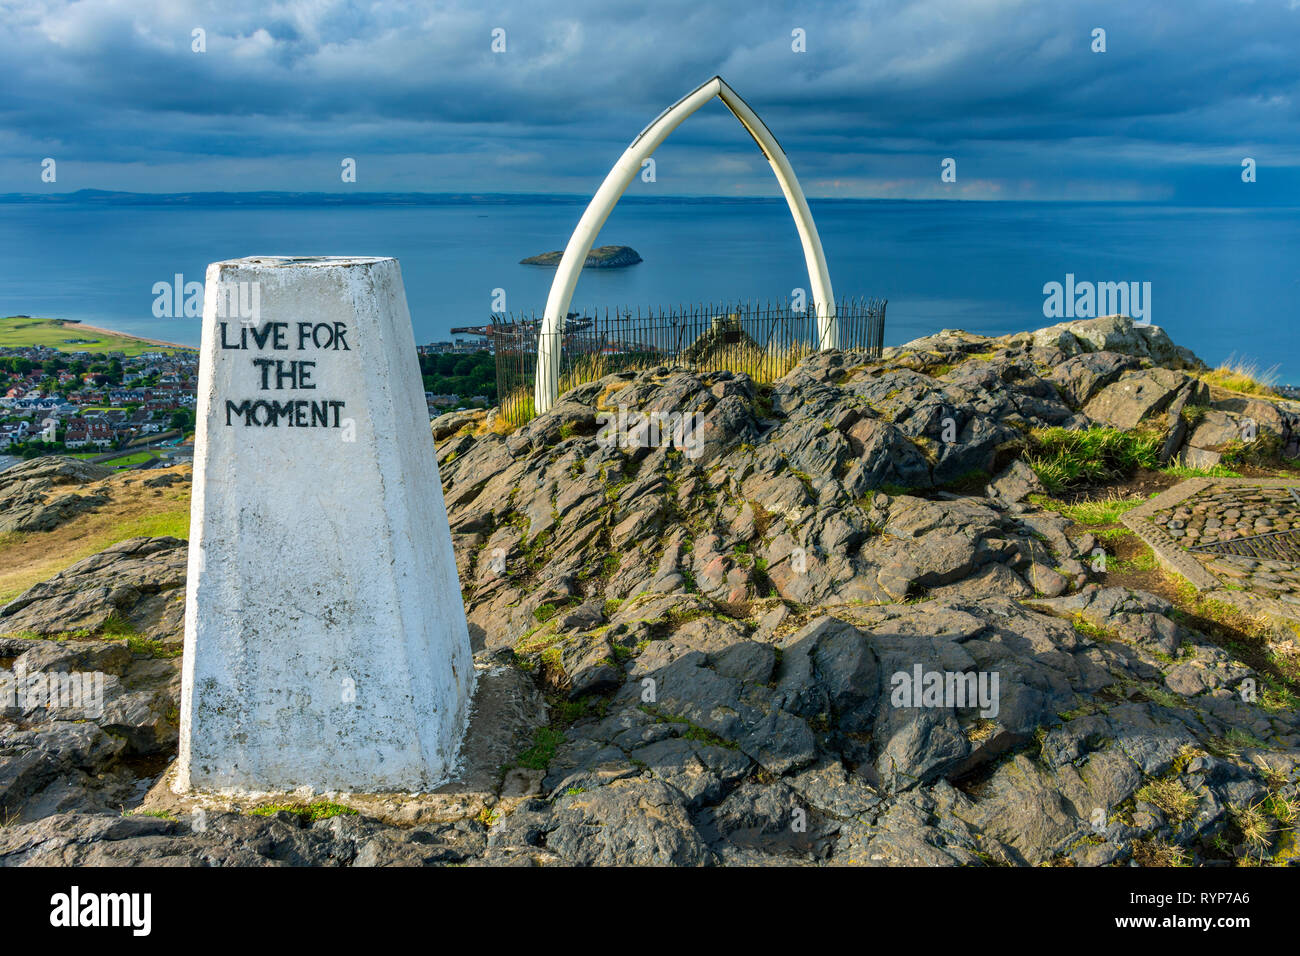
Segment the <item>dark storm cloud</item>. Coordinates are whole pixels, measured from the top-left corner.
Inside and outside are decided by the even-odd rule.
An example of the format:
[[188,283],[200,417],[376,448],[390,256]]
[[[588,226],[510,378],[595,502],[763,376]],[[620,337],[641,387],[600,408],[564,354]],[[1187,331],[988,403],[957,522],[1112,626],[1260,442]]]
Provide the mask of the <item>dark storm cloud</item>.
[[[338,156],[356,156],[365,189],[589,191],[635,133],[659,111],[712,73],[721,73],[768,120],[813,194],[1003,198],[1185,198],[1188,189],[1220,188],[1225,202],[1238,194],[1240,157],[1254,155],[1262,167],[1258,195],[1294,199],[1300,158],[1299,8],[1288,0],[1187,0],[1178,4],[988,0],[817,4],[803,11],[761,10],[746,2],[507,2],[487,12],[474,2],[414,6],[336,2],[216,3],[51,1],[1,3],[0,55],[7,75],[0,101],[0,192],[40,189],[33,172],[44,155],[61,160],[60,188],[193,189],[338,188]],[[771,193],[767,168],[731,118],[715,104],[683,126],[661,150],[666,193]],[[939,159],[958,158],[959,183],[939,183]],[[191,30],[206,29],[207,53],[191,53]],[[1090,33],[1105,28],[1107,53],[1092,53]],[[793,28],[806,30],[807,53],[791,52]],[[496,27],[506,30],[506,53],[489,48]]]

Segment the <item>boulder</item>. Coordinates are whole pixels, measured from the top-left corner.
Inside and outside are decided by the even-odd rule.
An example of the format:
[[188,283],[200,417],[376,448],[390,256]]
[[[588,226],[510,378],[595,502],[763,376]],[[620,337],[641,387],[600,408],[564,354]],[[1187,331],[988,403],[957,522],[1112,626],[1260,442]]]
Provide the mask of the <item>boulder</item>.
[[1112,315],[1094,319],[1072,320],[1034,332],[1032,338],[1033,345],[1038,348],[1055,348],[1070,356],[1088,352],[1114,352],[1150,361],[1166,368],[1197,370],[1206,367],[1190,350],[1175,345],[1163,329],[1152,325],[1139,325],[1128,316]]
[[1029,495],[1043,493],[1044,489],[1035,472],[1021,460],[1016,460],[1006,470],[987,486],[986,496],[1004,505],[1014,504],[1024,501]]
[[1188,444],[1194,448],[1221,451],[1230,443],[1241,441],[1243,437],[1241,422],[1228,413],[1211,409],[1205,412],[1202,418],[1197,422],[1188,439]]
[[87,461],[63,456],[43,456],[13,465],[0,472],[0,499],[14,486],[29,483],[39,483],[42,487],[65,486],[78,486],[98,481],[115,474],[112,468]]
[[1147,422],[1170,406],[1178,392],[1190,383],[1189,376],[1162,367],[1144,370],[1128,372],[1121,375],[1118,380],[1104,388],[1084,406],[1083,412],[1096,423],[1127,430]]
[[1066,401],[1073,407],[1080,408],[1087,404],[1101,389],[1111,384],[1124,372],[1136,369],[1140,363],[1136,357],[1112,351],[1099,351],[1079,354],[1056,366],[1052,371],[1050,378],[1058,387]]
[[187,542],[171,537],[130,538],[82,560],[49,579],[34,586],[0,609],[0,631],[52,634],[84,629],[97,630],[117,619],[150,639],[178,643],[182,637],[187,558]]

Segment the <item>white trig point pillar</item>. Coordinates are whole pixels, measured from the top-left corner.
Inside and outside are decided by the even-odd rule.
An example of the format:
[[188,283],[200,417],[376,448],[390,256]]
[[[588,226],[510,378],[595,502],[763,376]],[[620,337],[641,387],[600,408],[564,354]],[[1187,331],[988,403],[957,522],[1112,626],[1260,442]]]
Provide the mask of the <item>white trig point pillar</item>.
[[201,348],[185,628],[178,790],[422,791],[438,786],[452,773],[467,720],[474,678],[466,621],[401,274],[396,259],[257,257],[216,263],[208,268]]

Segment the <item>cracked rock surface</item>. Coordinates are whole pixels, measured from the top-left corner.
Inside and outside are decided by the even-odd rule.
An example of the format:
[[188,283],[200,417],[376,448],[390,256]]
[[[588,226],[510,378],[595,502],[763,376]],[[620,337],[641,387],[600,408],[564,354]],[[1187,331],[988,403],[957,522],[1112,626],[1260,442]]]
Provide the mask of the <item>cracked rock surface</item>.
[[[1244,815],[1300,797],[1300,716],[1248,691],[1268,685],[1264,675],[1156,593],[1099,584],[1089,566],[1096,539],[1035,502],[1042,486],[1022,460],[1026,429],[1143,422],[1165,427],[1175,403],[1200,400],[1196,358],[1159,331],[1113,317],[994,339],[947,331],[886,352],[881,361],[841,352],[813,354],[763,390],[743,376],[659,368],[612,375],[567,392],[551,412],[506,435],[467,415],[433,423],[474,651],[483,676],[461,778],[431,796],[298,795],[286,808],[252,814],[252,805],[182,806],[166,795],[165,769],[174,755],[180,617],[155,605],[184,585],[184,543],[165,538],[122,542],[34,587],[0,612],[4,630],[29,632],[0,640],[0,662],[36,673],[75,664],[105,672],[105,712],[72,720],[8,708],[0,732],[0,864],[373,865],[1100,865],[1148,862],[1156,851],[1192,862],[1292,861],[1295,839],[1273,820],[1262,845],[1242,837]],[[699,416],[697,455],[670,446],[599,441],[597,415],[622,408]],[[134,622],[145,643],[94,633],[110,616]],[[1284,444],[1293,440],[1287,418],[1261,419]],[[40,635],[81,629],[91,636],[55,642]]]

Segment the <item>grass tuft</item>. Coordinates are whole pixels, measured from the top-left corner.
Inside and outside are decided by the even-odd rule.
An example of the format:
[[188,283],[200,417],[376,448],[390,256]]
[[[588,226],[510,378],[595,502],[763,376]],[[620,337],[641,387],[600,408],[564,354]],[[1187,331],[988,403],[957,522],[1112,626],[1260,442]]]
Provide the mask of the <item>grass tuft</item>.
[[1133,847],[1133,860],[1141,867],[1190,867],[1190,861],[1187,853],[1182,847],[1153,838],[1134,842]]
[[515,761],[515,765],[534,770],[546,770],[554,756],[557,749],[564,740],[564,733],[549,727],[541,727],[534,734],[533,745],[522,752]]
[[1256,363],[1244,360],[1238,360],[1231,356],[1222,365],[1201,375],[1202,380],[1209,384],[1240,393],[1264,397],[1279,397],[1274,387],[1277,381],[1278,366],[1274,366],[1261,372]]
[[1171,822],[1179,823],[1191,817],[1199,805],[1199,799],[1184,787],[1182,783],[1175,779],[1153,779],[1138,790],[1134,795],[1137,800],[1152,804],[1160,809]]
[[1057,512],[1079,525],[1090,527],[1109,526],[1118,523],[1122,515],[1145,502],[1143,497],[1123,497],[1111,490],[1105,497],[1077,501],[1070,503],[1045,496],[1037,495],[1031,496],[1031,501],[1043,508]]
[[1030,447],[1026,460],[1046,489],[1054,494],[1077,485],[1099,483],[1125,477],[1138,468],[1154,469],[1159,466],[1158,456],[1162,440],[1156,432],[1137,430],[1131,431],[1102,427],[1075,430],[1054,427],[1032,430],[1029,435]]

